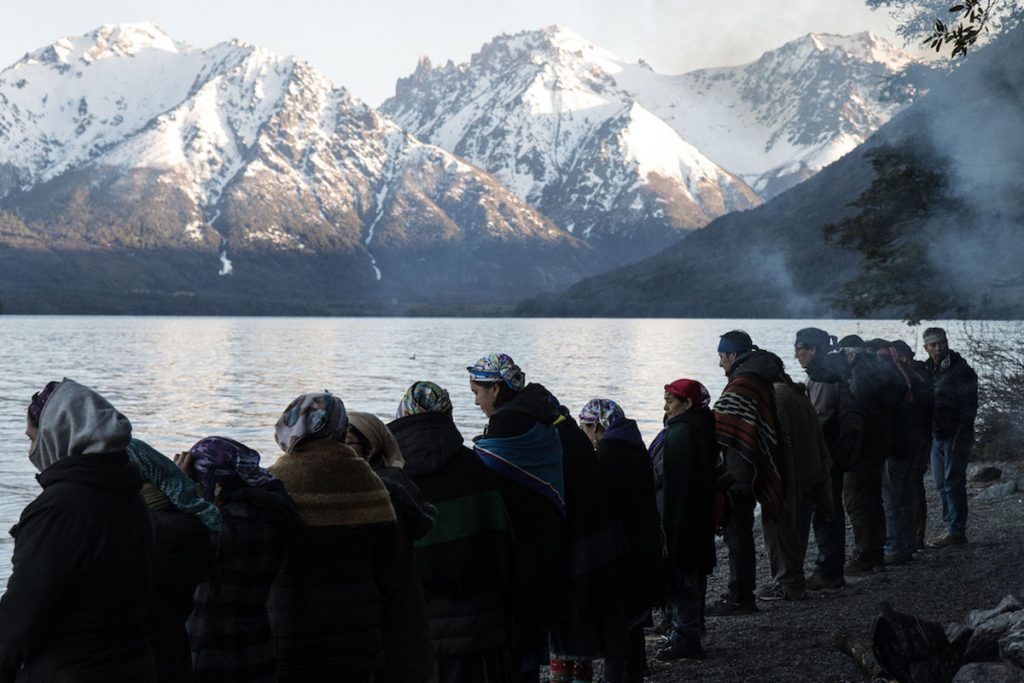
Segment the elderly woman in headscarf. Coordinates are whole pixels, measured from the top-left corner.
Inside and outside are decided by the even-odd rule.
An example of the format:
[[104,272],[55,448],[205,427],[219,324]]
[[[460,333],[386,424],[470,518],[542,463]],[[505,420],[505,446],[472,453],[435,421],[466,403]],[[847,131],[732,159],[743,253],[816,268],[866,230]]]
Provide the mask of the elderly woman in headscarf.
[[670,661],[682,658],[701,659],[705,656],[701,640],[704,630],[704,612],[707,578],[716,564],[716,554],[714,541],[715,471],[719,456],[716,440],[714,416],[710,409],[710,394],[699,381],[682,378],[664,386],[664,428],[651,444],[650,455],[654,467],[658,506],[665,542],[666,568],[665,590],[670,618],[669,644],[657,654],[659,660]]
[[647,668],[643,628],[650,617],[650,610],[657,600],[661,589],[661,534],[651,462],[636,422],[626,418],[620,406],[610,399],[594,398],[581,409],[579,420],[582,429],[595,445],[598,462],[604,475],[609,494],[609,507],[624,529],[628,550],[623,602],[631,646],[627,654],[605,658],[605,680],[609,683],[630,683],[642,681]]
[[222,526],[221,513],[214,504],[198,495],[196,485],[168,458],[143,441],[133,438],[127,449],[128,457],[146,482],[141,491],[148,506],[155,534],[154,592],[150,607],[149,634],[159,682],[164,683],[190,683],[192,679],[191,653],[185,624],[193,608],[193,595],[197,587],[209,574],[212,564],[214,547],[212,539]]
[[384,485],[364,460],[344,442],[350,420],[342,400],[327,391],[300,395],[285,409],[276,425],[276,440],[283,452],[270,470],[285,483],[299,509],[302,523],[271,593],[268,606],[276,645],[281,682],[367,683],[376,680],[373,674],[391,660],[399,661],[403,655],[386,639],[386,607],[400,588],[395,513]]
[[223,522],[217,541],[215,574],[199,586],[195,594],[194,610],[187,623],[191,644],[195,681],[215,683],[272,682],[277,680],[277,668],[266,605],[269,592],[280,567],[298,518],[295,506],[281,481],[260,466],[260,453],[241,443],[225,437],[214,436],[200,440],[187,452],[176,455],[175,461],[183,471],[199,484],[203,498],[214,503],[220,510]]
[[555,422],[560,418],[558,400],[539,383],[526,383],[525,374],[507,354],[489,354],[468,367],[469,383],[476,404],[489,420],[484,434],[474,439],[474,450],[483,463],[499,475],[498,485],[511,519],[517,547],[513,561],[517,598],[510,658],[514,681],[537,682],[540,664],[546,661],[548,634],[555,623],[562,618],[565,589],[565,490],[562,446]]
[[130,422],[99,394],[71,379],[50,383],[33,397],[28,409],[26,433],[30,440],[29,459],[41,473],[36,477],[43,490],[24,510],[14,530],[12,573],[0,604],[0,681],[154,681],[155,671],[147,636],[147,609],[152,585],[153,539],[148,513],[139,493],[143,481],[125,454],[132,434]]
[[385,484],[396,516],[396,546],[398,554],[398,582],[395,590],[383,605],[384,612],[383,633],[390,652],[400,654],[388,658],[383,668],[377,670],[375,680],[397,683],[421,683],[431,677],[433,660],[424,595],[416,572],[413,542],[421,539],[433,529],[436,511],[432,505],[424,500],[418,486],[404,473],[405,462],[397,441],[382,420],[369,413],[352,411],[348,413],[349,422],[345,443],[363,457]]
[[452,405],[448,392],[433,382],[417,382],[408,389],[399,404],[395,420],[388,424],[405,460],[404,471],[436,509],[435,527],[416,543],[416,567],[425,595],[438,683],[471,683],[506,680],[507,672],[504,650],[508,642],[507,610],[511,595],[511,562],[513,542],[507,510],[497,487],[497,475],[483,464],[466,445],[452,417]]

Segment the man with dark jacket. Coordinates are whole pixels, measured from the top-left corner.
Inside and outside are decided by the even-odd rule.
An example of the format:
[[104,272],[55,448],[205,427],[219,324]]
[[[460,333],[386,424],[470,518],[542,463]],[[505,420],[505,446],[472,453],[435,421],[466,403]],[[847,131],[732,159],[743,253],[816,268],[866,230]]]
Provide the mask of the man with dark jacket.
[[842,421],[845,384],[842,372],[844,361],[839,354],[831,353],[836,340],[824,330],[812,327],[798,330],[794,344],[794,355],[809,377],[806,382],[807,395],[816,412],[832,462],[830,476],[834,512],[830,518],[819,509],[813,511],[812,524],[818,549],[813,575],[806,582],[807,589],[839,588],[845,585],[843,569],[846,558],[846,519],[842,504],[844,465],[837,460]]
[[783,494],[782,480],[777,457],[778,427],[773,385],[778,376],[778,367],[774,356],[757,348],[747,333],[736,329],[721,336],[718,351],[720,363],[729,381],[713,408],[716,424],[716,439],[724,455],[726,465],[735,480],[729,491],[732,502],[732,512],[724,534],[729,552],[730,579],[728,595],[707,609],[707,616],[722,616],[751,613],[757,610],[755,602],[756,561],[753,531],[755,504],[760,502],[764,518],[774,519],[781,513]]
[[934,397],[931,463],[947,532],[927,542],[930,547],[941,548],[967,543],[965,530],[968,513],[966,491],[966,470],[973,443],[978,400],[977,375],[961,356],[949,348],[945,330],[935,327],[924,330],[923,339],[929,358],[927,366],[934,383]]
[[859,449],[852,450],[847,457],[847,471],[844,492],[844,503],[854,531],[854,551],[843,571],[847,576],[867,574],[884,569],[885,520],[882,502],[882,484],[884,464],[893,449],[893,423],[900,397],[900,388],[893,376],[882,368],[857,335],[849,335],[838,343],[847,360],[847,374],[849,390],[856,410],[860,415],[863,424]]
[[934,393],[931,376],[925,362],[914,360],[914,351],[904,341],[896,340],[893,345],[899,362],[910,380],[912,393],[910,443],[912,452],[913,524],[916,551],[925,548],[924,538],[927,518],[927,498],[924,485],[924,477],[930,462]]

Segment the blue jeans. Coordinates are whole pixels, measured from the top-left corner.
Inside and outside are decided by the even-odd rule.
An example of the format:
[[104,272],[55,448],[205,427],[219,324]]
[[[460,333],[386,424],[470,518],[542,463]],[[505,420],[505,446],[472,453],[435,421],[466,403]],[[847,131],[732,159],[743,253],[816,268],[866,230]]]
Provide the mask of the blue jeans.
[[891,458],[886,460],[883,476],[883,503],[885,514],[886,533],[885,554],[890,555],[903,555],[911,553],[914,549],[914,507],[915,497],[912,459],[903,459]]
[[936,486],[941,504],[943,519],[949,533],[953,535],[964,535],[968,512],[966,489],[966,473],[970,452],[970,445],[954,447],[954,439],[938,439],[933,437],[931,453],[931,465]]
[[815,509],[812,520],[818,552],[815,564],[814,574],[822,578],[833,579],[843,577],[846,558],[846,517],[843,503],[844,471],[834,466],[831,473],[831,482],[833,494],[833,517],[828,519]]
[[704,615],[707,578],[692,570],[685,571],[677,567],[670,567],[667,572],[666,581],[666,596],[671,615],[672,631],[670,642],[685,636],[700,638],[704,631]]

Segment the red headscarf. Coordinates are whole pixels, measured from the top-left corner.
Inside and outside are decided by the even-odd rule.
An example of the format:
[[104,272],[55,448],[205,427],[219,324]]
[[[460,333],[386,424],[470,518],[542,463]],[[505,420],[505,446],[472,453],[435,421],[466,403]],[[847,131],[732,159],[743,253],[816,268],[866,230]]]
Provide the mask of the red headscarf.
[[681,399],[690,399],[694,407],[703,408],[709,407],[710,403],[710,394],[704,385],[697,381],[689,379],[679,379],[669,384],[665,385],[664,390],[669,393]]

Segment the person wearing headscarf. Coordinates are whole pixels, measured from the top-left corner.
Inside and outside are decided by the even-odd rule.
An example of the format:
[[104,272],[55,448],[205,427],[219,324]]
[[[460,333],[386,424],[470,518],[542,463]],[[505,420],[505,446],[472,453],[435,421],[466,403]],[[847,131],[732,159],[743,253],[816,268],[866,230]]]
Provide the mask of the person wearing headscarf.
[[627,549],[627,566],[623,582],[625,619],[631,645],[628,652],[621,656],[605,656],[605,680],[609,683],[630,683],[642,681],[647,668],[643,629],[650,618],[650,610],[657,601],[661,591],[662,541],[661,527],[657,507],[653,470],[646,446],[635,421],[627,418],[619,405],[610,399],[594,398],[584,406],[579,415],[581,428],[596,448],[596,457],[608,487],[610,508],[624,530]]
[[565,528],[565,579],[564,610],[552,627],[550,639],[550,679],[555,682],[568,681],[581,683],[593,680],[593,660],[599,658],[622,660],[632,654],[635,648],[627,616],[629,565],[628,544],[622,521],[615,508],[612,487],[606,478],[591,441],[565,406],[559,406],[560,417],[555,422],[562,448],[566,507]]
[[211,571],[214,548],[212,539],[222,526],[221,514],[215,505],[198,495],[196,485],[168,458],[143,441],[133,438],[127,449],[129,459],[145,480],[141,493],[147,504],[155,533],[154,591],[149,614],[149,637],[155,660],[158,679],[161,683],[190,683],[192,679],[192,666],[188,635],[185,625],[193,607],[193,593]]
[[187,623],[192,652],[194,681],[214,683],[276,682],[278,668],[266,605],[271,586],[281,565],[298,520],[298,513],[282,482],[260,466],[260,454],[242,443],[226,437],[213,436],[202,439],[174,459],[181,469],[199,484],[202,497],[218,506],[223,522],[218,536],[214,572],[196,589],[193,612]]
[[565,591],[565,519],[566,507],[562,444],[555,423],[560,416],[557,399],[539,383],[526,383],[525,374],[508,354],[495,353],[481,358],[467,369],[475,403],[489,420],[483,435],[474,438],[474,451],[483,463],[499,475],[498,485],[511,519],[517,546],[513,562],[518,600],[513,617],[515,639],[511,645],[510,663],[513,669],[513,681],[534,682],[539,680],[539,666],[547,661],[548,635],[553,625],[562,616]]
[[294,532],[288,552],[272,588],[267,604],[281,683],[369,683],[386,660],[403,656],[385,641],[385,607],[398,588],[398,561],[395,514],[385,487],[366,462],[344,442],[350,418],[341,399],[326,391],[300,395],[284,410],[275,427],[276,440],[283,453],[269,470],[284,483],[297,506],[302,523]]
[[705,655],[701,641],[705,629],[704,614],[707,578],[716,564],[714,537],[715,525],[715,471],[719,456],[716,441],[714,416],[710,409],[710,396],[703,384],[691,379],[682,378],[664,386],[665,428],[652,443],[650,453],[656,477],[657,501],[665,543],[666,572],[665,591],[669,606],[671,628],[668,645],[658,652],[658,660],[671,661],[683,658],[702,659]]
[[509,516],[497,485],[497,474],[483,464],[467,446],[452,417],[452,404],[447,391],[432,382],[417,382],[409,388],[399,404],[395,420],[388,424],[405,462],[404,471],[436,511],[434,527],[415,543],[415,566],[425,597],[438,683],[476,683],[480,681],[505,681],[508,675],[505,649],[509,642],[508,613],[513,600],[511,562],[514,549]]
[[396,547],[398,555],[398,578],[396,590],[384,605],[384,637],[389,651],[398,654],[388,658],[384,667],[376,672],[375,681],[401,683],[421,683],[431,677],[433,659],[425,601],[416,570],[413,544],[428,534],[434,527],[436,510],[430,503],[424,500],[419,489],[404,471],[405,461],[396,440],[383,421],[370,413],[351,411],[345,443],[366,460],[385,485],[395,512],[396,522]]
[[139,493],[143,480],[125,454],[131,438],[131,423],[97,392],[67,378],[51,383],[33,397],[27,412],[27,434],[30,438],[29,459],[41,473],[36,477],[43,491],[26,507],[12,533],[14,540],[12,572],[0,604],[0,681],[155,681],[156,673],[147,635],[147,612],[152,588],[153,534],[147,509]]

